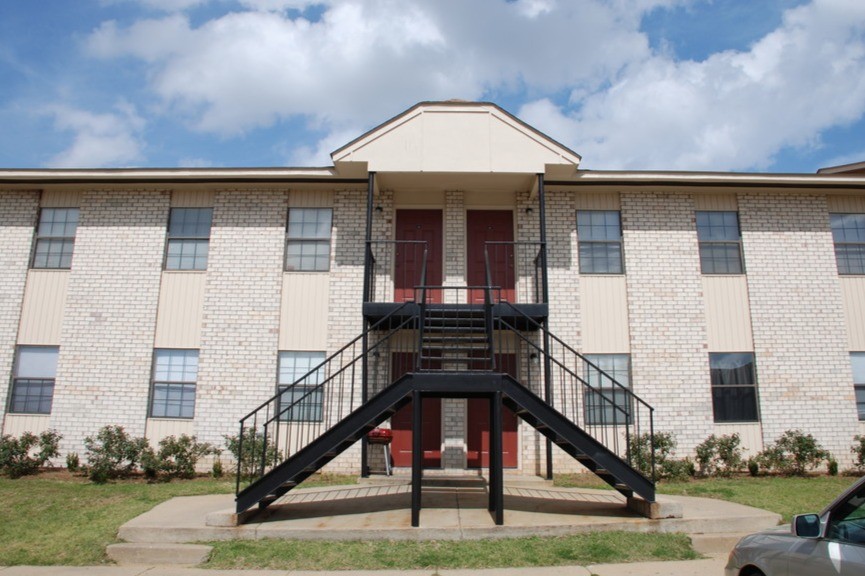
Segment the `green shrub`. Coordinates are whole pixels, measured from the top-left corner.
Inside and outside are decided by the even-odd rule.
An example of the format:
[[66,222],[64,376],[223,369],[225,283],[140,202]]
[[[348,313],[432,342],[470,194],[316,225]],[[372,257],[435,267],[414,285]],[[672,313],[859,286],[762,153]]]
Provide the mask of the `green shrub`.
[[[673,433],[659,432],[654,434],[656,479],[683,479],[693,475],[694,465],[690,459],[678,460],[674,459],[676,441]],[[652,478],[651,439],[650,434],[646,433],[631,437],[628,456],[631,465],[648,478]]]
[[854,466],[859,472],[865,471],[865,435],[856,435],[854,438],[854,444],[851,448],[851,452],[855,455]]
[[828,461],[827,469],[829,476],[838,476],[838,463],[835,459],[830,457]]
[[69,452],[66,457],[66,467],[69,472],[74,473],[78,472],[81,468],[79,455],[74,452]]
[[84,444],[87,451],[88,473],[91,480],[96,483],[104,483],[112,479],[126,477],[134,471],[149,448],[146,438],[132,438],[121,426],[109,425],[99,430],[95,438],[89,436],[85,438]]
[[18,438],[7,435],[0,437],[0,473],[6,474],[11,478],[18,478],[25,475],[34,474],[51,459],[59,455],[59,442],[62,437],[56,431],[48,430],[37,436],[29,432],[25,432]]
[[735,433],[731,435],[718,436],[712,435],[696,447],[696,459],[700,475],[707,476],[717,475],[727,477],[741,470],[743,465],[742,452],[739,435]]
[[756,477],[759,473],[759,461],[755,458],[749,458],[747,462],[748,471],[751,476]]
[[240,435],[224,436],[227,448],[234,458],[235,465],[240,467],[242,477],[247,478],[256,476],[261,467],[263,451],[266,455],[264,463],[268,466],[276,465],[281,459],[281,455],[268,437],[267,446],[264,446],[264,435],[252,428],[246,428],[243,433],[243,453],[240,455]]
[[217,459],[213,462],[211,474],[213,478],[221,478],[224,474],[223,466],[221,460]]
[[775,472],[785,475],[803,476],[810,470],[816,468],[829,459],[830,455],[816,440],[811,434],[805,434],[799,430],[787,430],[775,442],[756,456],[760,467],[768,471]]
[[159,448],[155,455],[155,462],[157,474],[162,478],[168,480],[175,478],[193,478],[196,472],[195,467],[201,457],[218,454],[218,450],[208,443],[198,443],[196,436],[188,436],[183,434],[178,437],[170,436],[163,439],[159,442]]

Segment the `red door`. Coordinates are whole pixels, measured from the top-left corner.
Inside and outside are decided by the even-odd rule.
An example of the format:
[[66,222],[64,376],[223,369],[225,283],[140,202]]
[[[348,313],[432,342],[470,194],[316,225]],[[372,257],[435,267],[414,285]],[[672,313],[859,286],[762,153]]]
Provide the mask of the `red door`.
[[[513,222],[513,212],[508,210],[468,210],[467,215],[467,281],[470,286],[483,286],[487,284],[485,257],[486,242],[513,242],[514,237]],[[489,245],[488,250],[491,269],[492,284],[501,287],[500,298],[514,303],[515,289],[515,278],[513,245]],[[484,303],[484,295],[483,290],[471,290],[470,303]]]
[[[485,468],[489,466],[490,428],[490,400],[485,398],[469,398],[467,404],[467,468]],[[503,466],[507,468],[516,468],[518,464],[518,449],[517,416],[509,409],[504,407],[502,411],[503,447]],[[496,369],[516,377],[517,369],[516,356],[512,354],[497,356],[498,361],[503,364]]]
[[[442,286],[443,220],[441,210],[397,210],[395,236],[397,241],[426,241],[426,285],[435,286]],[[397,243],[394,265],[395,302],[415,301],[415,286],[420,285],[422,269],[424,248],[422,244],[405,244]],[[434,290],[427,293],[427,302],[441,302],[441,290]]]
[[[424,398],[423,403],[422,426],[423,466],[429,468],[441,468],[441,398]],[[412,413],[413,403],[410,402],[391,417],[391,427],[393,431],[393,439],[391,445],[391,452],[394,466],[401,467],[410,467],[412,463]],[[415,357],[412,353],[393,353],[392,363],[393,369],[393,381],[413,369],[411,365]]]

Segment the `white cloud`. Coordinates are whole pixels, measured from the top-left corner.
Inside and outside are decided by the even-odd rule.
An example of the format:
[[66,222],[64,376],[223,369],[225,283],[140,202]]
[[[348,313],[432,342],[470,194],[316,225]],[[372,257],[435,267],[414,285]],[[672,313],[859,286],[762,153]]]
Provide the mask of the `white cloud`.
[[70,145],[47,162],[47,166],[52,168],[115,167],[127,166],[142,159],[143,155],[143,142],[140,135],[146,124],[132,106],[125,102],[119,102],[115,107],[115,112],[98,114],[87,111],[60,105],[47,107],[43,112],[53,116],[55,128],[60,131],[74,133],[73,139]]
[[766,167],[784,146],[818,146],[821,130],[857,120],[865,113],[865,4],[855,0],[817,0],[811,4],[787,11],[781,27],[761,39],[747,52],[726,51],[718,53],[701,62],[676,62],[662,55],[631,63],[610,87],[583,98],[573,109],[559,109],[542,99],[523,107],[521,117],[578,149],[585,157],[584,167],[605,168],[726,169],[740,170]]

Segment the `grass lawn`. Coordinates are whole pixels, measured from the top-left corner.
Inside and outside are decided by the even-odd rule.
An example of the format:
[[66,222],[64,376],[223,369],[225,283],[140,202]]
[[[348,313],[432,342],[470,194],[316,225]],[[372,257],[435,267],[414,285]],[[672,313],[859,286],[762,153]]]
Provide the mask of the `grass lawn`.
[[689,538],[682,534],[666,534],[619,532],[600,532],[562,537],[535,537],[489,540],[434,541],[266,541],[236,541],[215,543],[215,548],[207,567],[218,569],[335,570],[428,569],[485,568],[570,565],[649,560],[675,560],[700,558],[691,548]]
[[[713,478],[692,480],[687,482],[675,482],[661,481],[657,486],[658,493],[665,494],[714,498],[735,502],[775,512],[781,514],[785,522],[790,521],[793,515],[798,513],[819,512],[859,478],[850,476],[778,477],[758,476],[760,477],[741,476],[732,478]],[[555,485],[573,487],[608,488],[610,487],[594,475],[563,475],[555,477]]]

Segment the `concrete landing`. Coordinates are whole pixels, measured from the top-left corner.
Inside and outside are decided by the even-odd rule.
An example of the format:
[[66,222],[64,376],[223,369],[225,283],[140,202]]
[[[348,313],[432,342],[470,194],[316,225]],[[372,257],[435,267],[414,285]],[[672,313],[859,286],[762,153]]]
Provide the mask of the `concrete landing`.
[[348,540],[365,539],[414,540],[445,540],[499,538],[535,535],[561,535],[592,531],[628,530],[632,531],[683,532],[689,534],[744,534],[777,525],[781,518],[776,514],[724,501],[690,497],[660,496],[659,500],[681,506],[682,518],[649,520],[627,509],[625,499],[615,491],[557,488],[545,485],[505,484],[505,526],[495,526],[492,514],[487,511],[488,497],[484,481],[454,485],[425,480],[419,528],[410,527],[410,485],[390,482],[382,485],[370,484],[293,490],[266,510],[237,527],[226,526],[219,518],[232,514],[233,495],[216,495],[175,498],[124,524],[119,531],[119,538],[127,542],[156,543],[183,543],[221,540],[270,538]]

